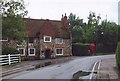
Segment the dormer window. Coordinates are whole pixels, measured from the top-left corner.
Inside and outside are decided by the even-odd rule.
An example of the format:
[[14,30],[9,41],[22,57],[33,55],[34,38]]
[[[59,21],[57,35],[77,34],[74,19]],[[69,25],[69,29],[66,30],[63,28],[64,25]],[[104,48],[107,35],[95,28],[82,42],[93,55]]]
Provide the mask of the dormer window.
[[51,36],[44,36],[44,42],[51,42]]

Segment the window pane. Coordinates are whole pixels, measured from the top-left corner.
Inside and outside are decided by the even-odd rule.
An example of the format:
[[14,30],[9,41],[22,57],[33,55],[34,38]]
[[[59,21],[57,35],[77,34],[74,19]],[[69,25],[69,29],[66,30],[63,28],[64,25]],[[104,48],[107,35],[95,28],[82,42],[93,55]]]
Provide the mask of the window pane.
[[30,54],[34,54],[34,49],[30,49]]
[[50,41],[50,37],[45,37],[45,41]]
[[59,54],[59,49],[57,49],[57,54]]
[[62,43],[62,38],[56,38],[56,43],[59,43],[57,44]]
[[58,54],[62,54],[62,49],[56,49],[57,53]]
[[24,50],[23,49],[19,49],[20,54],[21,54],[25,53],[23,52]]
[[51,42],[51,37],[49,36],[44,36],[44,42]]

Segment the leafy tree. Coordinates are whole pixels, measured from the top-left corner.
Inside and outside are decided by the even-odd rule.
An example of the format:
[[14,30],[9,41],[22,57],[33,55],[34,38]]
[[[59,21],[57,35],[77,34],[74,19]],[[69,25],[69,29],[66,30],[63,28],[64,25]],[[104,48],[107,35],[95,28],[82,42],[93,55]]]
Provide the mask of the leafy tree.
[[95,13],[90,11],[89,13],[88,22],[88,27],[97,27],[99,24],[100,18],[101,20],[100,13],[97,17]]
[[87,42],[91,43],[92,42],[96,42],[96,35],[94,33],[94,29],[92,28],[88,28],[84,34],[84,40]]
[[120,41],[120,25],[118,25],[118,41]]
[[22,40],[25,34],[24,32],[25,28],[25,24],[23,20],[24,16],[28,15],[27,14],[27,10],[25,9],[25,5],[23,0],[16,0],[18,1],[14,0],[2,0],[0,3],[2,10],[2,20],[3,18],[2,23],[2,33],[3,37],[8,37],[9,40],[20,40],[18,41]]
[[83,28],[81,27],[85,24],[83,24],[83,19],[79,19],[79,17],[76,17],[76,15],[72,13],[70,13],[69,17],[68,21],[69,19],[70,26],[72,30],[72,38],[74,43],[77,42],[83,41],[82,40],[83,36],[82,38],[84,31],[83,33]]
[[76,15],[72,13],[70,13],[69,17],[68,21],[69,19],[70,26],[73,30],[74,26],[80,26],[78,27],[82,26],[83,22],[83,19],[81,19],[78,17],[76,17]]
[[104,31],[103,37],[104,35],[103,42],[104,40],[103,44],[106,45],[113,46],[117,45],[117,40],[118,42],[117,38],[118,40],[118,25],[116,23],[108,21],[104,20],[106,21],[102,21],[101,25],[103,28],[103,33]]
[[88,24],[84,25],[83,26],[84,30],[84,34],[83,35],[85,41],[86,39],[86,42],[96,42],[97,38],[97,36],[96,35],[98,34],[96,34],[98,29],[99,25],[99,22],[101,18],[99,14],[97,17],[95,13],[90,11],[89,13],[88,20]]

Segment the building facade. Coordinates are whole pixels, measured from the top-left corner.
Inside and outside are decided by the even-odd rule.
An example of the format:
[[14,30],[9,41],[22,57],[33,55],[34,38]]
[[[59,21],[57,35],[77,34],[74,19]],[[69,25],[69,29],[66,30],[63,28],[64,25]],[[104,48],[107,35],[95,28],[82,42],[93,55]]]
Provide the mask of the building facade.
[[62,17],[60,21],[56,20],[51,20],[45,19],[47,20],[39,19],[35,19],[25,18],[24,20],[26,24],[26,35],[25,39],[21,44],[17,44],[16,47],[19,51],[21,55],[23,60],[27,60],[31,59],[29,60],[40,59],[45,59],[56,58],[58,56],[71,56],[72,50],[70,36],[70,32],[67,18],[66,13],[64,17],[62,14]]

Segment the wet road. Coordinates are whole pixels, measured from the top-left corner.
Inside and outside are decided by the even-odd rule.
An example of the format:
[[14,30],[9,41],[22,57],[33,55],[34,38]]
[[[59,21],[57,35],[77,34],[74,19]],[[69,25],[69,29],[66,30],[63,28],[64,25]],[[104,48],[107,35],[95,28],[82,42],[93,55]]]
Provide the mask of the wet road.
[[113,58],[116,56],[114,55],[105,55],[103,56],[93,56],[85,57],[81,58],[81,57],[74,60],[72,60],[68,62],[54,65],[46,66],[48,67],[41,68],[31,71],[27,71],[23,73],[14,75],[15,76],[8,76],[5,78],[9,79],[7,78],[12,79],[71,79],[73,74],[78,71],[83,70],[88,71],[92,70],[93,66],[96,61],[100,61],[100,60]]

